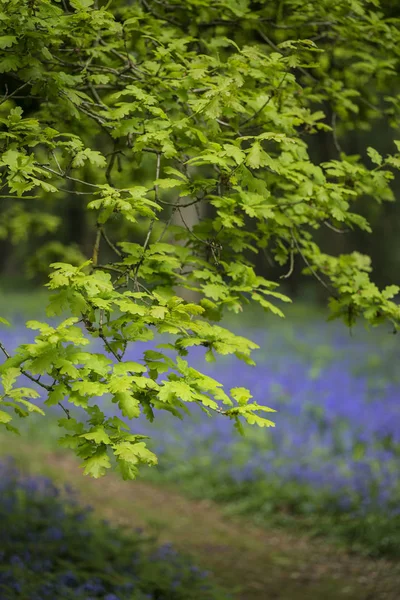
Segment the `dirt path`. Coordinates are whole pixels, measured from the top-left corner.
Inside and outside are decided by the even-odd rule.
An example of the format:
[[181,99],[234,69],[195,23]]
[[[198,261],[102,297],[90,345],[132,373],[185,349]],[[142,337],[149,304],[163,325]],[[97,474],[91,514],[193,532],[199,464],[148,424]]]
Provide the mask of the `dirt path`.
[[14,455],[20,468],[26,472],[50,475],[57,483],[69,483],[79,491],[83,503],[92,505],[98,515],[115,523],[131,527],[142,527],[157,533],[161,542],[171,542],[179,549],[191,554],[198,564],[213,572],[219,582],[231,589],[237,590],[237,598],[241,600],[400,600],[400,565],[382,561],[371,561],[337,551],[329,545],[283,531],[257,528],[247,521],[225,517],[217,506],[209,502],[193,501],[159,487],[143,482],[125,482],[112,475],[96,481],[83,476],[75,460],[69,456],[19,444],[16,448],[3,445],[0,440],[0,453]]

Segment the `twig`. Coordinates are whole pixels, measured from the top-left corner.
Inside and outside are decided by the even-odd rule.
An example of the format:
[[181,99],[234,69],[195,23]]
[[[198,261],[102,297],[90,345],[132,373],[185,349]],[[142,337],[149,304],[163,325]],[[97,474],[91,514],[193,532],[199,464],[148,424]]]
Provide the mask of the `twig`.
[[[149,75],[143,71],[136,66],[132,61],[132,59],[130,55],[125,56],[119,52],[114,48],[110,48],[108,47],[108,50],[113,54],[122,60],[125,64],[128,63],[128,69],[131,69],[136,72],[142,77],[145,77]],[[109,45],[105,41],[100,38],[99,42],[103,47],[107,47]]]
[[[146,250],[149,244],[151,236],[155,221],[155,218],[153,218],[150,223],[150,224],[145,241],[143,245],[142,251],[142,255],[136,264],[133,276],[134,284],[138,285],[137,279],[139,270],[144,260]],[[157,151],[156,174],[156,181],[160,178],[161,165],[161,153]],[[157,184],[154,187],[155,197],[156,201],[159,201],[158,188]]]
[[350,229],[342,230],[335,227],[327,221],[323,221],[323,224],[330,229],[335,232],[341,234],[345,234],[350,232]]
[[53,149],[53,151],[51,153],[55,161],[60,173],[62,173],[62,170],[57,158],[56,154]]
[[307,258],[306,258],[299,245],[296,238],[292,231],[292,238],[295,244],[297,249],[303,260],[311,272],[314,276],[321,284],[326,289],[331,293],[332,293],[332,291],[330,287],[326,284],[314,269],[309,262]]
[[99,330],[99,332],[98,330],[99,336],[103,341],[107,348],[119,362],[121,362],[121,358],[118,353],[115,352],[110,345],[110,344],[104,334]]
[[172,210],[169,218],[166,222],[162,231],[159,238],[158,237],[157,243],[161,242],[173,218],[177,209],[176,205]]
[[164,201],[158,198],[157,201],[158,202],[163,205],[167,206],[171,206],[177,208],[185,208],[199,203],[205,198],[196,198],[196,199],[186,203],[182,204],[177,204],[173,202],[170,202]]
[[38,199],[41,197],[39,196],[25,196],[7,195],[0,195],[0,199],[15,199],[13,200],[20,199]]
[[95,242],[93,249],[92,258],[92,263],[94,266],[97,265],[100,245],[101,235],[101,226],[97,223],[97,228]]
[[[161,154],[159,151],[157,154],[156,174],[156,181],[158,180],[160,176],[161,162]],[[159,196],[158,191],[158,185],[154,185],[155,197],[156,200],[158,201]]]
[[110,130],[112,127],[104,120],[99,116],[98,115],[87,110],[82,107],[82,105],[78,105],[80,106],[76,106],[76,108],[98,123],[107,134],[111,136],[111,132]]
[[10,355],[1,342],[0,343],[0,349],[5,355],[7,359],[11,358],[11,356]]
[[337,126],[337,113],[333,111],[331,123],[332,127],[332,132],[334,144],[336,149],[340,156],[341,152],[342,154],[342,149],[338,140],[337,131],[336,124]]
[[281,87],[283,84],[288,73],[288,71],[287,70],[284,74],[282,79],[277,87],[273,91],[269,96],[262,106],[252,115],[246,119],[242,122],[241,122],[239,126],[242,127],[250,121],[255,118],[264,110],[271,100]]
[[114,165],[116,157],[116,153],[114,151],[111,155],[105,174],[106,180],[110,187],[114,187],[113,183],[112,182],[111,175]]
[[6,92],[3,98],[0,102],[0,105],[16,95],[19,92],[31,83],[31,80],[28,80],[30,81],[26,82],[19,87],[13,92],[9,94],[8,92],[8,88],[6,85]]
[[292,238],[291,243],[290,260],[290,264],[289,271],[285,274],[280,276],[280,279],[285,279],[291,276],[293,272],[294,268],[294,243]]
[[231,125],[232,124],[226,122],[222,120],[217,118],[216,121],[218,123],[223,126],[228,127],[234,130],[236,129]]
[[62,409],[66,415],[67,417],[67,419],[71,419],[70,412],[68,408],[67,410],[61,402],[58,402],[58,404]]
[[[36,378],[27,371],[21,368],[20,369],[21,373],[29,379],[48,391],[51,391],[53,388],[53,386],[49,386],[40,381],[40,375]],[[12,357],[11,356],[6,349],[2,343],[0,341],[0,349],[3,353],[8,359]]]
[[102,227],[101,230],[101,234],[103,238],[110,248],[120,257],[124,256],[123,255],[122,252],[118,249],[108,237],[108,236],[105,231],[104,227]]
[[164,21],[169,23],[177,27],[181,27],[179,22],[175,20],[159,14],[153,11],[146,0],[140,0],[148,12],[148,13],[152,15],[155,19]]
[[49,167],[45,165],[41,164],[40,167],[41,168],[62,178],[68,179],[68,180],[83,184],[100,190],[101,186],[87,182],[86,181],[75,178],[68,175],[64,172],[60,173]]
[[[151,235],[154,225],[155,219],[153,218],[150,224],[149,228],[143,247],[143,256],[149,244],[149,243]],[[161,153],[157,153],[156,176],[156,180],[158,180],[160,176],[161,160]],[[156,185],[154,186],[155,198],[158,203],[159,199],[158,186]]]
[[102,265],[96,264],[98,265],[93,265],[93,268],[96,269],[100,269],[118,273],[121,275],[125,275],[125,272],[121,269],[119,269],[116,267],[108,265]]
[[88,82],[88,86],[92,94],[99,104],[99,105],[103,107],[108,108],[107,105],[104,104],[96,89],[91,82]]
[[182,213],[179,207],[177,209],[184,225],[188,232],[196,239],[200,242],[205,245],[208,245],[207,241],[200,238],[193,232],[187,224],[183,217]]
[[145,241],[143,245],[143,256],[149,244],[150,239],[151,235],[154,225],[155,219],[152,219],[149,228]]
[[271,257],[266,249],[267,248],[263,248],[263,253],[270,267],[273,268],[275,267],[275,265]]
[[[282,56],[286,56],[284,52],[280,49],[278,47],[272,40],[270,40],[266,34],[260,30],[258,30],[259,35],[263,38],[266,43],[275,51],[281,54]],[[294,67],[297,69],[303,74],[311,78],[314,82],[318,82],[318,79],[316,78],[304,68],[299,66]]]
[[93,195],[94,192],[84,192],[71,189],[59,188],[58,189],[59,192],[64,192],[69,193],[75,195],[86,195],[90,196]]

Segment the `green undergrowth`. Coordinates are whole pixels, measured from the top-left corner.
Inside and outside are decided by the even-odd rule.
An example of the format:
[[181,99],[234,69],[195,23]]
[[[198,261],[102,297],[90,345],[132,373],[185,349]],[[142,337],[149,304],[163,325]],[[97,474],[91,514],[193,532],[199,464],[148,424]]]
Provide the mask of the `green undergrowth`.
[[196,566],[183,555],[179,554],[169,545],[158,546],[152,538],[128,527],[117,526],[96,518],[89,510],[80,505],[73,490],[55,487],[51,480],[43,477],[21,475],[12,462],[2,462],[0,466],[1,479],[0,518],[1,559],[0,564],[0,597],[4,600],[55,598],[76,600],[93,598],[104,600],[205,600],[228,600],[232,597],[224,592],[210,579],[209,574]]
[[369,560],[335,550],[325,540],[314,541],[298,532],[294,534],[269,525],[268,529],[257,527],[250,520],[234,517],[229,518],[212,502],[190,500],[164,485],[156,485],[141,481],[127,483],[110,474],[100,483],[82,475],[75,460],[63,452],[53,453],[47,448],[34,443],[30,446],[25,443],[8,443],[2,435],[0,439],[0,455],[12,454],[20,470],[25,474],[50,476],[59,487],[68,484],[76,488],[80,503],[93,505],[95,518],[107,519],[112,524],[118,524],[128,531],[140,526],[149,534],[157,537],[160,544],[171,543],[182,553],[191,557],[191,562],[212,573],[218,584],[229,590],[237,600],[366,600],[366,594],[377,593],[372,597],[381,600],[397,600],[396,590],[400,584],[400,569],[393,563]]

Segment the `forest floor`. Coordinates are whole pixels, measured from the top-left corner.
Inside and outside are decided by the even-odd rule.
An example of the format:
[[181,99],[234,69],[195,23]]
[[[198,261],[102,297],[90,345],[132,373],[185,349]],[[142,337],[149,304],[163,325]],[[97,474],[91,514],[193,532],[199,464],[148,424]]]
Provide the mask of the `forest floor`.
[[97,481],[84,476],[75,459],[62,452],[54,452],[39,446],[14,441],[0,436],[0,456],[12,455],[22,472],[49,476],[59,485],[69,484],[77,490],[83,504],[92,506],[97,516],[128,528],[141,528],[150,533],[156,534],[160,543],[170,542],[181,551],[192,556],[196,563],[213,573],[217,581],[228,589],[236,591],[235,598],[242,600],[397,600],[400,596],[400,564],[384,560],[371,560],[338,549],[321,539],[313,539],[274,528],[261,528],[243,519],[227,517],[220,507],[208,501],[193,501],[170,489],[139,481],[126,482],[111,474]]

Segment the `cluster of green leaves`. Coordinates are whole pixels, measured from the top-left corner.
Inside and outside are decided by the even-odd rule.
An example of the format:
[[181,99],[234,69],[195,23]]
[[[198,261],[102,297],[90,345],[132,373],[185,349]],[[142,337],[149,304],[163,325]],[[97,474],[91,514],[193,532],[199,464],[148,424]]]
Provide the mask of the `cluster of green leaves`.
[[[85,204],[93,227],[93,248],[90,258],[53,240],[40,251],[42,263],[54,250],[64,259],[50,265],[48,317],[70,314],[62,324],[29,323],[40,332],[34,343],[22,345],[11,358],[4,346],[2,407],[23,416],[36,408],[33,389],[15,387],[19,374],[28,377],[47,393],[46,405],[59,404],[67,416],[59,424],[68,431],[61,441],[83,458],[85,472],[98,477],[109,467],[112,453],[125,477],[135,477],[139,463],[156,463],[141,436],[131,433],[124,420],[108,418],[92,399],[107,394],[128,420],[143,414],[152,420],[155,409],[167,409],[178,417],[189,402],[230,417],[240,430],[241,419],[266,427],[274,424],[260,415],[269,408],[250,401],[251,393],[238,387],[225,394],[219,383],[191,368],[184,359],[191,345],[207,347],[206,359],[214,361],[214,353],[233,354],[251,364],[251,350],[257,346],[217,325],[226,309],[237,313],[251,300],[277,315],[284,316],[276,302],[290,299],[277,290],[280,283],[257,274],[252,257],[264,251],[271,261],[287,268],[281,278],[290,277],[296,258],[332,292],[333,316],[343,316],[350,325],[361,314],[373,325],[387,319],[398,329],[400,309],[391,299],[400,289],[393,285],[380,292],[369,279],[369,260],[359,255],[328,257],[317,245],[312,234],[321,227],[370,229],[354,205],[361,198],[393,200],[390,183],[400,163],[399,147],[385,159],[373,148],[368,149],[369,160],[343,154],[339,144],[340,131],[353,127],[362,129],[383,112],[394,121],[400,104],[393,84],[398,67],[400,34],[397,21],[386,18],[377,1],[309,2],[271,2],[186,0],[159,2],[106,3],[82,0],[57,3],[50,0],[3,0],[1,4],[0,71],[7,82],[0,106],[0,168],[5,219],[0,234],[51,232],[57,227],[53,204],[75,194]],[[338,158],[318,165],[311,160],[308,149],[309,137],[321,131],[334,137]],[[124,358],[131,343],[152,339],[156,333],[169,334],[172,341],[144,354],[142,363],[132,363]],[[85,423],[75,420],[65,402],[84,408],[88,417]],[[96,355],[84,349],[94,337],[102,341],[105,353]],[[188,208],[207,212],[195,223],[188,223]],[[11,430],[11,413],[1,410],[1,421]],[[196,294],[197,303],[186,302],[185,290]]]

